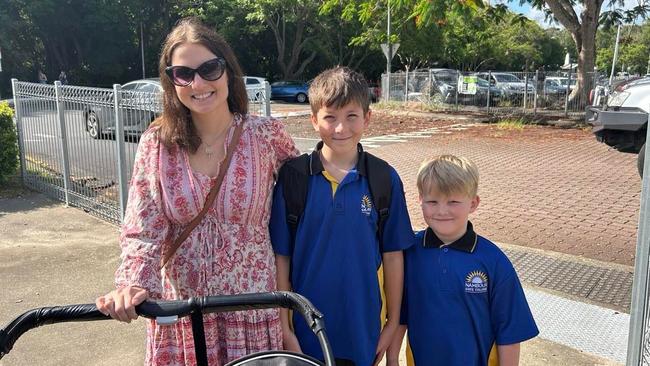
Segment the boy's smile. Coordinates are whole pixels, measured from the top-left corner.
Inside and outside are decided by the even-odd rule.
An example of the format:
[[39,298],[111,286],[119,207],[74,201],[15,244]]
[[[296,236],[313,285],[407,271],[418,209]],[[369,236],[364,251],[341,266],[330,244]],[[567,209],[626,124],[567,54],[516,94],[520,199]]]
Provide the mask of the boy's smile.
[[474,212],[478,206],[480,200],[478,196],[470,197],[463,193],[453,193],[449,195],[443,195],[434,188],[432,191],[419,197],[425,222],[446,245],[460,238],[466,231],[468,218],[469,214]]

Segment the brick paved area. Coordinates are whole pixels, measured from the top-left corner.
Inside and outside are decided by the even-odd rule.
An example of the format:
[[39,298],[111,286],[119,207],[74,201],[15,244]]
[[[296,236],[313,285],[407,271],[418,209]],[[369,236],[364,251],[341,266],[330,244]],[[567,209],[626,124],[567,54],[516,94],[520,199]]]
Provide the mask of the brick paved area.
[[425,227],[419,210],[415,185],[415,175],[422,159],[438,154],[449,153],[468,156],[478,164],[481,175],[480,189],[481,203],[472,220],[479,233],[495,241],[559,252],[633,266],[641,184],[636,171],[636,156],[617,152],[596,141],[589,131],[556,129],[549,127],[529,127],[522,133],[515,131],[498,131],[495,125],[472,125],[466,130],[381,147],[371,150],[394,165],[403,179],[413,225],[417,228]]

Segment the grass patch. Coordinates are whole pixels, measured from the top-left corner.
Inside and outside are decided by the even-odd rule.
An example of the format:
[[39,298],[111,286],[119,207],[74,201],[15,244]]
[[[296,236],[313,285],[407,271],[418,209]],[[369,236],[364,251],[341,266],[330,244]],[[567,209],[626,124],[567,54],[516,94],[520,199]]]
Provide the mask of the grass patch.
[[505,130],[512,130],[519,131],[523,130],[525,126],[527,123],[526,121],[520,118],[508,118],[500,120],[496,123],[498,129]]

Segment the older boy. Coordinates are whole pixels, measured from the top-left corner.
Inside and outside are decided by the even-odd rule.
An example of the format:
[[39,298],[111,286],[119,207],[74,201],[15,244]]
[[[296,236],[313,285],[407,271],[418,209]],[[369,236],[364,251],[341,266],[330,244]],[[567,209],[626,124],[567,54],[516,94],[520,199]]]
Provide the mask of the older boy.
[[418,173],[417,184],[423,216],[428,228],[416,234],[416,244],[405,252],[405,290],[402,308],[402,322],[407,327],[401,326],[388,352],[388,365],[395,365],[405,328],[408,327],[408,338],[416,366],[436,365],[487,365],[496,356],[489,354],[495,343],[499,365],[519,365],[519,343],[534,337],[539,333],[514,268],[504,253],[490,241],[476,234],[467,217],[477,209],[480,200],[477,194],[479,177],[477,167],[469,159],[443,154],[423,164]]
[[[314,79],[309,90],[309,98],[312,112],[311,123],[322,139],[313,152],[286,163],[279,174],[280,178],[275,188],[270,226],[272,244],[276,253],[278,290],[292,290],[305,296],[324,314],[326,327],[338,365],[370,366],[381,359],[399,325],[399,318],[403,281],[403,250],[411,245],[414,239],[408,215],[401,181],[393,168],[379,159],[364,152],[359,142],[370,120],[368,85],[361,75],[345,67],[338,67],[323,72]],[[288,318],[288,311],[281,312],[285,349],[302,352],[323,359],[317,340],[302,321],[295,321],[293,331]],[[370,187],[369,174],[377,173],[378,162],[387,172],[390,200],[387,210],[387,216],[381,226],[376,199],[372,194],[379,187]],[[304,208],[300,216],[291,218],[287,213],[290,207],[286,199],[299,189],[306,189]],[[387,321],[382,331],[380,317],[382,304],[377,271],[384,262]],[[288,181],[282,177],[302,165],[308,178],[304,183],[296,179]],[[296,225],[293,231],[288,221]]]

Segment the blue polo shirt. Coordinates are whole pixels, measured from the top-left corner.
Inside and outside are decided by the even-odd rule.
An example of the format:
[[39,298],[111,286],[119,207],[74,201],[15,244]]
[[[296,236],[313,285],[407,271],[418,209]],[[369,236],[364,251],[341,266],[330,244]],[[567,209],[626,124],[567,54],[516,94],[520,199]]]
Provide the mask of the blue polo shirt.
[[[324,315],[326,329],[335,357],[353,361],[358,366],[372,365],[380,332],[380,318],[381,302],[377,271],[382,261],[377,234],[378,213],[373,206],[367,178],[367,172],[364,159],[359,159],[356,168],[348,172],[332,196],[332,185],[323,174],[324,169],[319,155],[320,143],[310,157],[310,177],[304,212],[297,226],[295,243],[291,244],[290,231],[286,219],[286,210],[281,181],[275,186],[270,224],[271,241],[276,254],[291,257],[291,281],[294,291],[307,297]],[[413,244],[414,238],[405,200],[402,182],[395,170],[391,166],[391,201],[383,235],[383,250],[387,252],[404,250]],[[322,353],[317,339],[302,319],[294,315],[295,332],[304,353],[323,360]],[[361,157],[362,151],[360,144],[358,149]]]
[[402,323],[407,324],[409,341],[416,366],[448,365],[452,366],[487,365],[490,350],[494,343],[501,345],[518,343],[535,337],[539,332],[529,308],[521,285],[512,264],[503,252],[490,241],[476,234],[473,230],[472,224],[468,222],[467,233],[455,242],[445,245],[430,228],[416,234],[416,244],[405,251],[405,285],[402,309]]

